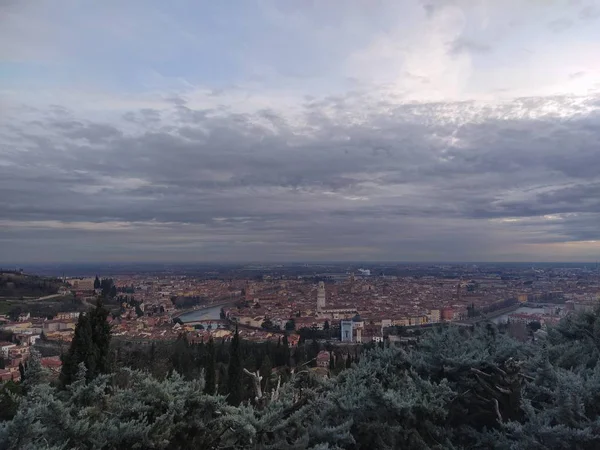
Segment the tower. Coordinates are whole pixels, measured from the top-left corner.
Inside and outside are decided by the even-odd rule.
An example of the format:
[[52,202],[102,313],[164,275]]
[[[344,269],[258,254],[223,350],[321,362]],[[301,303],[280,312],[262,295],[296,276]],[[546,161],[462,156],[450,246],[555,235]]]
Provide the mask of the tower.
[[323,281],[320,281],[318,285],[317,296],[317,311],[320,312],[326,307],[326,299],[325,286]]

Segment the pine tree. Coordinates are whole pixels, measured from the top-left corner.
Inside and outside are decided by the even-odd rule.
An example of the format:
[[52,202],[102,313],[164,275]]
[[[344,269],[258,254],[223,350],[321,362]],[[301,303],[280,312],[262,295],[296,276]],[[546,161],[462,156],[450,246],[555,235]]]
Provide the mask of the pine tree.
[[243,396],[243,379],[242,381],[243,371],[240,349],[240,341],[238,329],[237,327],[233,338],[231,342],[227,381],[228,393],[228,402],[232,405],[236,406],[241,403]]
[[96,274],[96,276],[94,282],[94,289],[99,289],[101,287],[101,283],[100,280]]
[[213,339],[211,338],[207,345],[207,350],[205,370],[205,382],[204,393],[211,395],[215,394],[216,375],[215,358],[215,351]]

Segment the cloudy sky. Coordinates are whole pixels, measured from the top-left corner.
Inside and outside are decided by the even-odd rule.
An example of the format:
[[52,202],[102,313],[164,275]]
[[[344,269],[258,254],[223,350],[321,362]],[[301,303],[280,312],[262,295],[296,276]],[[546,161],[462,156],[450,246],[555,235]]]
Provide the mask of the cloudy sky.
[[450,0],[290,1],[34,0],[0,0],[0,263],[103,261],[285,261],[350,260],[448,261],[595,261],[600,258],[600,0]]

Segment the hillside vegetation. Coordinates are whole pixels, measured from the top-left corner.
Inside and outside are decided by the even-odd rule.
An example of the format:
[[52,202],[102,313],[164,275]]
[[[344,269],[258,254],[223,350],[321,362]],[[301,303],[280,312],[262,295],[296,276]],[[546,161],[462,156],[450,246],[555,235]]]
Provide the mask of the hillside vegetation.
[[21,400],[14,419],[0,424],[0,449],[38,448],[119,449],[131,448],[178,449],[472,449],[575,449],[600,449],[600,312],[571,316],[549,332],[545,339],[532,344],[520,343],[498,332],[492,324],[470,330],[449,326],[432,331],[415,348],[377,348],[368,352],[359,362],[332,379],[319,379],[309,370],[298,370],[285,385],[268,393],[260,400],[232,407],[224,396],[205,394],[204,376],[189,381],[174,373],[161,381],[143,371],[127,369],[86,380],[85,366],[81,365],[75,380],[63,390],[46,383],[38,363],[29,364],[24,387],[28,394]]
[[0,299],[36,298],[56,294],[62,284],[60,280],[55,278],[49,278],[12,272],[0,272]]

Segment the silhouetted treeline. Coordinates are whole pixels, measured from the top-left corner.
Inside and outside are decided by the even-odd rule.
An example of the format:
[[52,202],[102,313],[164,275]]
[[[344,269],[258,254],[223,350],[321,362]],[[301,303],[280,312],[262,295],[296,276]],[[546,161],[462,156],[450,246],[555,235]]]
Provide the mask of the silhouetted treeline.
[[[231,362],[232,340],[216,339],[212,342],[213,350],[209,352],[209,340],[190,342],[184,333],[174,342],[155,341],[146,343],[114,340],[111,350],[112,368],[128,367],[133,369],[148,370],[156,377],[162,379],[175,371],[188,380],[196,379],[212,367],[219,393],[228,395],[228,369]],[[325,345],[313,340],[306,340],[294,348],[290,347],[285,334],[276,342],[255,342],[239,339],[239,355],[241,366],[252,372],[259,370],[263,376],[263,388],[267,391],[275,385],[280,377],[283,384],[287,381],[293,369],[300,367],[315,367],[317,354],[322,350],[331,350],[334,359],[333,372],[338,373],[346,367],[348,358],[355,363],[359,358],[358,349],[338,349],[329,344]],[[250,378],[244,374],[241,380],[243,386],[242,397],[244,401],[252,398],[252,387]],[[214,360],[210,355],[214,352]]]

